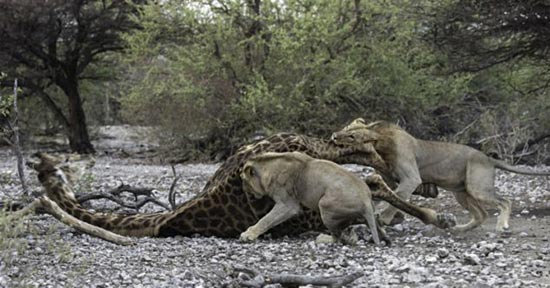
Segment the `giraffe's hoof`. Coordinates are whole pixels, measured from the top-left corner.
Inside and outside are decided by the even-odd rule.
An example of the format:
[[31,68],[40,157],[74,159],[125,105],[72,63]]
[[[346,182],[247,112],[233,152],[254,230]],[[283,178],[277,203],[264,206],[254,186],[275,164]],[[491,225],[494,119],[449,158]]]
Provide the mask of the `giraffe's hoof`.
[[436,226],[442,229],[448,229],[456,226],[457,225],[457,221],[455,216],[453,214],[445,213],[441,213],[437,214],[437,222]]

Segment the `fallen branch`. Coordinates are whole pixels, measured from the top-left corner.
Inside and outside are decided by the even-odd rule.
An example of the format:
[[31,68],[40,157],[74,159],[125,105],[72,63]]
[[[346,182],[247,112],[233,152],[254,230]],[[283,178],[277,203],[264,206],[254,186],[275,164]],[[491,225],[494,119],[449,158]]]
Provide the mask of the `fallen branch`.
[[244,273],[250,276],[250,280],[241,281],[239,284],[244,287],[262,287],[268,284],[295,285],[314,285],[319,286],[340,287],[351,283],[357,279],[363,276],[363,273],[358,271],[348,275],[338,276],[331,276],[327,277],[323,276],[315,276],[291,274],[287,273],[264,275],[257,269],[245,267],[240,265],[236,265],[233,271]]
[[[77,195],[77,200],[80,205],[91,200],[106,199],[116,203],[121,207],[132,209],[138,211],[149,202],[162,207],[168,211],[172,210],[169,205],[162,202],[154,197],[152,188],[148,188],[136,187],[124,184],[122,184],[117,187],[107,192],[96,192]],[[12,201],[8,201],[4,202],[0,201],[0,210],[14,212],[22,209],[26,209],[27,205],[22,202]],[[136,197],[134,202],[129,203],[121,199],[120,196],[124,191],[132,194]],[[36,213],[44,213],[39,208]],[[139,196],[143,196],[140,200]]]
[[[147,203],[152,203],[162,207],[169,211],[171,210],[169,206],[162,202],[154,198],[152,188],[147,188],[135,187],[121,183],[118,187],[107,192],[101,192],[89,193],[77,196],[77,201],[81,204],[91,200],[103,199],[107,199],[114,202],[123,207],[128,208],[134,209],[137,211]],[[127,203],[119,197],[122,192],[127,192],[133,194],[135,198],[135,202],[131,203]],[[145,196],[139,201],[137,201],[139,196]]]
[[130,238],[119,235],[104,229],[79,220],[66,212],[62,209],[53,201],[46,196],[39,197],[41,198],[36,199],[24,208],[8,215],[7,217],[8,221],[19,219],[28,214],[33,213],[38,209],[42,209],[46,213],[51,215],[63,223],[86,234],[97,237],[116,244],[123,245],[131,245],[135,242]]
[[53,216],[60,221],[65,224],[91,236],[95,236],[110,242],[121,245],[131,245],[135,242],[130,238],[123,236],[119,235],[99,227],[90,224],[82,221],[76,218],[69,214],[59,207],[56,203],[45,196],[39,198],[40,202],[47,213]]
[[48,214],[52,215],[54,217],[58,220],[65,224],[78,230],[89,235],[95,236],[113,243],[121,245],[130,245],[135,244],[133,240],[127,237],[116,234],[112,232],[85,222],[79,220],[59,207],[56,203],[46,196],[43,196],[38,199]]

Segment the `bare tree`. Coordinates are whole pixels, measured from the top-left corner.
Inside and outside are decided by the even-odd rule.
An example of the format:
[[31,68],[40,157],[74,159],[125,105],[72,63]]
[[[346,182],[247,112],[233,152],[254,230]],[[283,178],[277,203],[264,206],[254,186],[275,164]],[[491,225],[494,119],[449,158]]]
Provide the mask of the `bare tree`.
[[[19,78],[21,86],[40,96],[66,127],[71,150],[81,153],[92,153],[94,149],[89,139],[79,86],[79,81],[83,79],[101,79],[96,75],[91,75],[88,66],[100,60],[100,56],[106,52],[119,51],[124,47],[120,34],[138,27],[131,19],[131,14],[136,12],[136,8],[132,3],[122,0],[104,0],[100,1],[82,0],[71,1],[67,0],[36,1],[28,0],[0,0],[0,61],[0,65],[9,78]],[[67,100],[67,114],[45,89],[53,84],[61,89]]]

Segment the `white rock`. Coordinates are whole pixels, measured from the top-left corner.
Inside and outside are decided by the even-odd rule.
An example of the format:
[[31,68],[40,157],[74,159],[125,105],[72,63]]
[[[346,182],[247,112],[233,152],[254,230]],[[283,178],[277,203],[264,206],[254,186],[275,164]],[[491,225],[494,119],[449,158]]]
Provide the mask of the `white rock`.
[[320,244],[326,244],[335,243],[335,240],[333,236],[332,235],[324,234],[319,234],[316,238],[315,243]]
[[465,254],[464,258],[465,264],[474,265],[479,265],[481,261],[480,262],[480,258],[475,254],[469,253],[470,254]]
[[435,256],[427,256],[425,259],[426,262],[429,263],[436,263],[438,258]]
[[448,257],[449,255],[449,251],[445,248],[438,248],[437,250],[437,254],[439,258],[443,259]]

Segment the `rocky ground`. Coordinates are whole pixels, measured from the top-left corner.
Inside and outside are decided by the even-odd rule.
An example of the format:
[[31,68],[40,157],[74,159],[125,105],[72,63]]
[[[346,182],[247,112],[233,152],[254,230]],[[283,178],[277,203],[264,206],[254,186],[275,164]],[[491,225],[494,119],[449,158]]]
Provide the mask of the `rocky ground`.
[[[239,279],[245,276],[233,272],[233,266],[242,265],[257,269],[267,274],[287,272],[308,275],[342,275],[360,271],[365,274],[349,286],[358,287],[550,287],[550,178],[526,176],[498,171],[496,185],[499,193],[513,199],[513,212],[511,220],[511,234],[501,235],[494,233],[495,215],[481,227],[462,235],[455,235],[423,224],[409,217],[402,223],[388,229],[389,236],[393,241],[393,247],[376,247],[366,241],[361,241],[355,246],[318,242],[314,233],[297,237],[276,239],[264,238],[252,244],[243,244],[236,240],[210,237],[141,238],[132,247],[121,247],[77,232],[47,215],[29,216],[18,227],[5,226],[0,215],[0,287],[238,287]],[[157,197],[165,200],[173,178],[170,166],[151,165],[134,159],[100,156],[91,171],[83,176],[80,187],[81,191],[99,191],[116,187],[120,182],[140,186],[157,187]],[[177,171],[183,176],[178,186],[178,201],[184,201],[197,193],[218,167],[214,164],[177,165]],[[13,153],[0,149],[0,199],[16,198],[20,192]],[[437,199],[423,199],[416,197],[411,201],[443,211],[454,213],[460,221],[467,221],[467,215],[448,192],[442,191]],[[93,203],[93,209],[112,209],[112,204],[105,201]],[[35,174],[27,169],[33,190],[40,190]],[[349,170],[364,174],[362,167],[348,165]],[[163,209],[149,203],[144,209],[148,211]],[[550,166],[535,168],[550,170]]]

